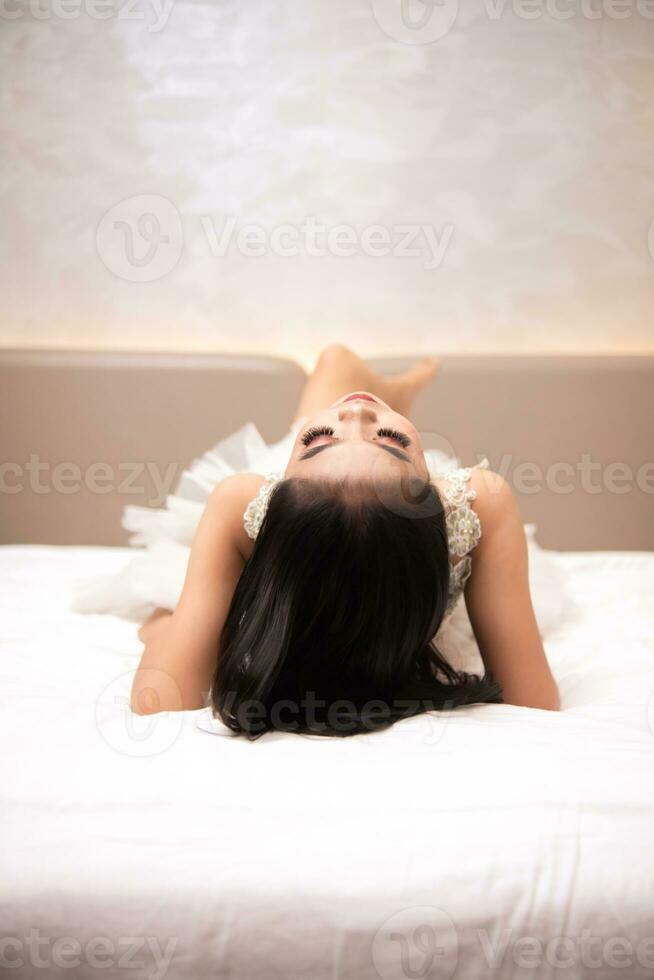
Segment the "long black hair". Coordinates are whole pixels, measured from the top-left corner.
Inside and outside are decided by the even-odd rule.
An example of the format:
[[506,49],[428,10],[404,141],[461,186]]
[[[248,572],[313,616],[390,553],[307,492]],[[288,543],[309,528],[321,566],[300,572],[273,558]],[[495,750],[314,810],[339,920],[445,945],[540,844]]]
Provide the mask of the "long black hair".
[[472,703],[501,701],[501,690],[488,674],[481,677],[456,671],[439,653],[432,642],[446,612],[449,578],[447,535],[442,501],[432,484],[411,480],[373,485],[346,479],[340,482],[291,478],[279,482],[273,490],[265,518],[235,590],[221,636],[211,692],[212,711],[234,732],[254,739],[270,729],[329,735],[349,735],[380,728],[421,712]]

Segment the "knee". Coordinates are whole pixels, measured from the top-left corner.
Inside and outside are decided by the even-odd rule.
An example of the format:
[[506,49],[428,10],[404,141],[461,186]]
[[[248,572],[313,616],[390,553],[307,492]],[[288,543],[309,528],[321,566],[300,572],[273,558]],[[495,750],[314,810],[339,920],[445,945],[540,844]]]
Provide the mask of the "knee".
[[334,367],[350,361],[357,356],[347,347],[341,344],[331,344],[324,348],[318,358],[317,366],[326,367]]

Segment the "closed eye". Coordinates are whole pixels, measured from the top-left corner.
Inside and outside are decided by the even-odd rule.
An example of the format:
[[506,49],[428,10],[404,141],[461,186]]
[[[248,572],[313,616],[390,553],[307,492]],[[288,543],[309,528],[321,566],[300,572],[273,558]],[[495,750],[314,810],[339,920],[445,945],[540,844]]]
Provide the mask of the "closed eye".
[[[342,439],[334,442],[324,443],[309,449],[300,456],[300,460],[307,460],[312,458],[322,452],[340,445],[344,444]],[[411,457],[405,452],[397,447],[378,442],[373,442],[372,444],[391,455],[403,461],[411,462]]]
[[407,435],[396,430],[388,428],[380,428],[377,432],[378,437],[383,438],[390,438],[399,443],[403,448],[407,448],[411,443],[411,441]]
[[306,447],[315,439],[321,436],[334,436],[334,429],[330,426],[322,425],[324,426],[313,427],[307,430],[302,436],[301,441]]
[[[334,437],[334,430],[332,426],[322,425],[324,426],[313,427],[307,430],[302,436],[301,441],[304,446],[308,446],[317,438],[323,436],[330,437]],[[411,440],[406,434],[394,429],[384,427],[377,430],[377,436],[380,438],[389,438],[399,443],[404,449],[411,445]]]

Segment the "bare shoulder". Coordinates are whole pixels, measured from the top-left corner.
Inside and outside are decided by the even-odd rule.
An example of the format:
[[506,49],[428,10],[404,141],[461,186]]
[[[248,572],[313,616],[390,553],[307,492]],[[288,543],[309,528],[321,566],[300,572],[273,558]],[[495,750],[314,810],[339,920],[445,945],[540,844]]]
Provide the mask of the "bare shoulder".
[[219,506],[223,507],[231,505],[238,506],[242,503],[244,508],[247,504],[258,492],[264,479],[263,475],[246,472],[232,475],[220,481],[213,490],[210,499],[211,506]]
[[221,480],[211,493],[206,510],[208,523],[213,526],[217,522],[227,530],[244,558],[248,558],[252,548],[252,541],[246,534],[243,523],[244,513],[248,504],[257,494],[264,479],[263,475],[252,473],[239,473]]
[[506,479],[496,472],[488,469],[476,468],[471,472],[470,485],[477,495],[473,506],[478,515],[485,530],[489,530],[496,525],[512,519],[519,514],[519,508],[514,492]]

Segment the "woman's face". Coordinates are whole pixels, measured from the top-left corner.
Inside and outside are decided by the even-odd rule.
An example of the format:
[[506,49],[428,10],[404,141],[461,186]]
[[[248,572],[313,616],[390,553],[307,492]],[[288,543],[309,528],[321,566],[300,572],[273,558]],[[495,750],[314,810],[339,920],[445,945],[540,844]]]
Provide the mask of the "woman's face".
[[377,397],[365,392],[354,392],[344,397],[306,422],[301,428],[295,441],[285,477],[296,477],[338,479],[347,477],[364,480],[374,480],[410,476],[429,481],[429,474],[418,432],[409,420],[394,411]]

